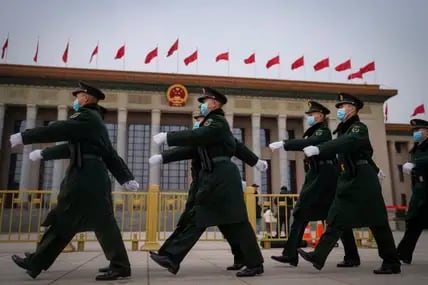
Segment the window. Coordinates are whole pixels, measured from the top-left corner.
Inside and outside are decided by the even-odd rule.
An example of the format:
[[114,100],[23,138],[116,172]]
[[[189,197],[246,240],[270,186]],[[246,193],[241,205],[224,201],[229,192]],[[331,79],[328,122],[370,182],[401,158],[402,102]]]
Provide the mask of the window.
[[260,129],[260,146],[263,147],[267,147],[269,145],[270,141],[270,130],[268,129],[262,129],[264,128]]
[[[50,160],[46,161],[41,161],[40,165],[39,176],[39,183],[38,188],[41,190],[52,190],[53,170],[54,166],[54,162],[53,160]],[[54,189],[57,190],[59,189]]]
[[114,148],[116,148],[117,144],[117,131],[118,125],[116,124],[111,123],[107,123],[106,125],[105,123],[108,132],[109,138]]
[[[162,191],[167,190],[183,190],[187,191],[188,185],[188,173],[189,165],[187,160],[185,160],[161,165],[160,187]],[[184,130],[189,128],[185,126],[175,125],[161,125],[160,132],[168,132]],[[166,144],[162,144],[160,148],[161,152],[169,148]]]
[[292,193],[295,194],[297,193],[297,187],[296,170],[296,161],[292,160],[293,161],[289,161],[289,172],[290,188]]
[[140,124],[130,124],[128,128],[128,147],[127,160],[128,166],[131,170],[136,180],[141,183],[141,189],[148,189],[149,177],[149,166],[148,161],[150,154],[150,125]]
[[397,165],[398,169],[399,177],[400,182],[404,182],[403,166],[404,165],[399,164],[401,165]]
[[[234,162],[237,166],[239,170],[241,176],[241,180],[246,180],[245,165],[242,161],[235,157],[232,157],[232,162]],[[234,136],[239,142],[243,142],[244,144],[244,129],[242,128],[234,128],[233,127],[232,132]]]
[[260,173],[262,174],[261,181],[261,186],[260,190],[262,194],[270,194],[272,193],[271,184],[271,170],[270,172],[271,166],[271,161],[267,159],[268,167],[267,171]]
[[401,144],[402,143],[396,142],[394,144],[396,152],[397,153],[401,153]]
[[295,139],[295,131],[293,130],[287,130],[288,135],[288,139]]

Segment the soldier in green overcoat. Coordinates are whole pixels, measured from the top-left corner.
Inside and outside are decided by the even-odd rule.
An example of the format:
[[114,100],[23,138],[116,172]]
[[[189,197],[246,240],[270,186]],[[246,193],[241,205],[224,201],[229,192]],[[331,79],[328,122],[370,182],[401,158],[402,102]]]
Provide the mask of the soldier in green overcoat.
[[254,231],[249,223],[243,195],[240,173],[236,165],[230,160],[236,149],[236,141],[232,134],[228,123],[221,108],[227,101],[226,96],[216,90],[209,88],[204,88],[204,95],[197,100],[202,103],[201,110],[205,117],[199,129],[165,133],[160,133],[154,136],[154,141],[159,144],[166,143],[170,146],[192,146],[185,159],[191,159],[194,149],[200,160],[202,168],[198,177],[198,188],[195,198],[195,220],[194,227],[203,228],[214,226],[222,226],[222,231],[227,235],[232,243],[239,243],[241,250],[245,255],[245,269],[237,273],[238,277],[254,276],[263,273],[263,260]]
[[377,174],[379,170],[374,163],[372,159],[373,150],[371,145],[367,126],[359,120],[358,112],[363,106],[363,102],[352,95],[342,93],[338,94],[337,117],[341,121],[337,129],[338,137],[333,140],[323,143],[318,146],[309,146],[303,149],[307,157],[318,157],[318,159],[325,159],[337,153],[340,174],[338,180],[336,194],[327,218],[328,225],[317,246],[313,252],[308,253],[299,248],[298,252],[303,258],[313,264],[315,268],[321,270],[329,254],[344,231],[358,227],[370,227],[378,246],[379,255],[384,261],[379,269],[374,270],[374,274],[396,274],[401,272],[397,252],[391,230],[389,226],[385,204]]
[[[309,221],[316,221],[325,220],[334,197],[336,190],[337,178],[338,174],[335,154],[330,154],[321,159],[317,157],[307,158],[304,160],[306,176],[303,186],[293,212],[293,220],[287,242],[281,256],[273,256],[270,258],[283,263],[288,263],[293,266],[297,266],[298,262],[298,258],[297,249],[303,236],[306,227]],[[332,136],[327,124],[326,120],[330,110],[321,104],[315,101],[309,101],[308,104],[309,109],[304,113],[307,115],[306,119],[309,127],[303,135],[303,139],[290,139],[271,143],[269,146],[273,151],[282,147],[287,151],[301,151],[306,147],[312,145],[317,145],[331,140]],[[359,259],[355,243],[349,245],[345,242],[345,258]]]
[[428,228],[428,121],[420,119],[414,119],[410,121],[413,133],[413,138],[415,142],[414,146],[410,152],[411,156],[411,160],[403,165],[403,172],[404,172],[412,176],[412,196],[410,201],[406,219],[406,230],[404,235],[397,248],[400,260],[407,264],[411,264],[414,250],[415,250],[416,244],[423,230],[424,229]]
[[[196,152],[194,152],[191,163],[191,167],[192,181],[189,190],[188,198],[186,204],[185,209],[180,218],[176,228],[164,243],[157,253],[151,252],[151,258],[159,264],[165,264],[167,269],[174,274],[178,272],[180,264],[187,254],[198,240],[206,228],[194,227],[194,216],[195,196],[198,189],[197,185],[199,174],[202,168],[201,162]],[[236,140],[236,148],[234,156],[251,166],[255,166],[258,170],[262,171],[266,170],[267,163],[259,158],[242,143]],[[187,159],[188,152],[190,147],[176,147],[163,152],[161,155],[153,155],[150,159],[151,164],[160,163],[168,163]],[[223,227],[219,225],[220,230],[230,244],[231,250],[234,257],[234,261],[233,265],[227,267],[227,270],[241,270],[245,265],[244,255],[240,248],[239,243],[235,243],[227,238],[227,229],[223,232]],[[201,113],[194,117],[196,121],[193,129],[199,128],[199,125],[203,120],[205,116]]]
[[139,186],[126,165],[113,148],[109,138],[107,129],[103,121],[104,110],[97,102],[104,99],[105,95],[101,90],[86,83],[80,81],[79,88],[72,93],[76,98],[73,104],[73,108],[76,112],[66,121],[58,121],[45,127],[31,129],[12,135],[10,139],[12,145],[57,142],[68,141],[68,144],[62,144],[42,150],[36,150],[30,153],[30,159],[35,160],[70,159],[70,163],[60,187],[57,206],[50,215],[49,222],[50,226],[43,236],[39,246],[35,252],[24,258],[15,255],[11,258],[19,266],[27,270],[28,274],[34,278],[43,270],[47,270],[66,246],[78,232],[95,231],[100,244],[110,263],[109,270],[104,274],[97,276],[95,280],[114,280],[131,275],[130,264],[117,223],[114,217],[111,193],[111,184],[107,171],[110,170],[120,184],[131,190],[137,190]]

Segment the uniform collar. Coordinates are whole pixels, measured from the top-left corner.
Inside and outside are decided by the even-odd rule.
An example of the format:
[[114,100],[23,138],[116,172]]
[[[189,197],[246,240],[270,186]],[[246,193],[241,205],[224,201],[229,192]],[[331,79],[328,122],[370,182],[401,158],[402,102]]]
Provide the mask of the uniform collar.
[[96,103],[90,103],[92,104],[87,104],[81,107],[81,108],[85,108],[94,110],[98,112],[104,120],[105,113],[106,115],[107,111],[108,110],[101,106]]
[[318,129],[326,125],[325,122],[319,122],[307,129],[303,135],[303,137],[309,137]]
[[359,116],[357,115],[355,115],[353,116],[344,122],[342,122],[338,125],[336,129],[333,133],[333,134],[340,133],[345,133],[350,127],[351,126],[355,123],[360,121]]

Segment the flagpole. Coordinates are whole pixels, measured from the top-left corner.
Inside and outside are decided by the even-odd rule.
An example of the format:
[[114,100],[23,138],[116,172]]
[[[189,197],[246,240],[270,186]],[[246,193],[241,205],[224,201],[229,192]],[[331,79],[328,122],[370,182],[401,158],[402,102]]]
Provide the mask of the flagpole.
[[306,65],[304,61],[304,79],[306,82]]
[[5,63],[7,63],[7,59],[9,47],[9,38],[10,36],[8,31],[8,34],[7,39],[8,45],[5,52]]
[[[156,56],[156,71],[158,74],[159,70],[159,56]],[[158,47],[158,43],[156,46],[157,53],[159,53]]]
[[281,71],[280,73],[281,63],[280,54],[278,51],[278,58],[279,62],[278,67],[278,79],[280,79],[280,77]]
[[68,67],[69,49],[70,51],[70,39],[68,36],[67,47],[66,45],[67,53],[67,59],[65,63],[65,67]]
[[97,47],[96,45],[97,50],[96,59],[96,69],[98,69],[98,63],[99,49],[99,39],[97,42]]
[[38,57],[39,43],[39,34],[37,38],[36,54],[37,58],[36,57],[36,62],[35,62],[37,66],[38,64]]
[[253,64],[254,64],[254,77],[258,77],[256,75],[256,65],[257,61],[256,60],[255,50],[253,50],[254,58],[255,60]]
[[230,76],[230,51],[228,48],[228,68],[227,75]]
[[[198,58],[196,60],[196,74],[198,74]],[[197,46],[196,48],[196,52],[197,58],[198,56],[199,58],[198,50]]]
[[329,63],[328,61],[329,64],[328,69],[328,81],[331,82],[332,82],[331,79],[331,72],[330,63],[330,59],[328,58]]
[[126,40],[124,43],[124,49],[123,64],[123,69],[125,72],[125,65],[126,51]]
[[177,37],[178,44],[177,49],[177,57],[176,55],[177,61],[177,65],[176,69],[177,67],[176,72],[178,75],[179,71],[179,45],[180,47],[179,41],[179,37]]
[[[374,83],[375,85],[377,81],[376,78],[376,67],[375,65],[374,71]],[[375,62],[373,59],[374,66],[375,64]]]

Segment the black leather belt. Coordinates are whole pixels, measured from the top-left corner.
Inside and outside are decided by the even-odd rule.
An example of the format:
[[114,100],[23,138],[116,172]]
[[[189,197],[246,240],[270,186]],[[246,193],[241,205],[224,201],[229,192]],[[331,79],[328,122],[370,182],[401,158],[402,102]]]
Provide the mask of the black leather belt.
[[335,163],[331,160],[321,160],[317,162],[319,163],[317,164],[321,165],[325,165],[327,164],[332,165]]
[[91,159],[98,160],[102,161],[102,157],[97,155],[91,154],[83,154],[82,157],[84,159]]
[[230,161],[231,159],[230,157],[226,156],[217,156],[219,157],[215,157],[211,159],[213,163],[223,162],[226,161]]
[[357,166],[362,165],[368,164],[368,161],[366,160],[357,160],[355,163]]

